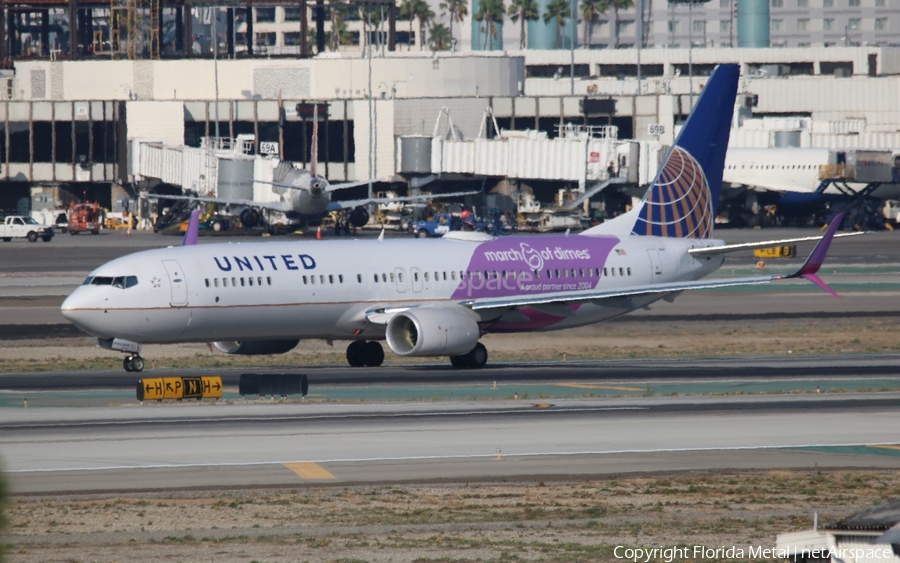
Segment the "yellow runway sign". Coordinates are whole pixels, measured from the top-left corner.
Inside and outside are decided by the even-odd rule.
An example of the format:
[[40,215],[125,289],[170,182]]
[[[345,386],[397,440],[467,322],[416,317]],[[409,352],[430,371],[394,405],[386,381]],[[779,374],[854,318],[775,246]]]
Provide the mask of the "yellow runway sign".
[[180,400],[186,398],[199,400],[205,398],[222,398],[223,385],[220,376],[204,376],[202,377],[180,377],[150,378],[138,380],[137,387],[137,397],[138,401],[171,399]]

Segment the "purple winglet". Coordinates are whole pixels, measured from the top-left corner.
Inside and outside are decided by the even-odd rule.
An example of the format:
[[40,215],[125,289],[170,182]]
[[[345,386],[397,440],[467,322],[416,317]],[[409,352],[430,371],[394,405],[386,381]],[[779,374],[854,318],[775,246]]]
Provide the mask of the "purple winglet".
[[192,211],[183,241],[183,246],[196,245],[198,241],[199,227],[199,219],[200,209],[198,208]]
[[785,277],[788,278],[794,278],[803,277],[814,283],[835,297],[840,297],[822,280],[816,275],[823,263],[825,259],[836,231],[840,226],[847,212],[843,212],[836,215],[823,236],[803,265],[797,272]]

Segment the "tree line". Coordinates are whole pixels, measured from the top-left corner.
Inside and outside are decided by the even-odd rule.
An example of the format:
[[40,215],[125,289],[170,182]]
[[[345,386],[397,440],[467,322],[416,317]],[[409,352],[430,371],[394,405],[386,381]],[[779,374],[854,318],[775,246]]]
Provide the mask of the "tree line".
[[[472,18],[479,23],[482,49],[488,49],[494,40],[498,38],[503,21],[507,18],[520,26],[520,49],[527,48],[527,21],[542,21],[546,24],[554,24],[556,32],[554,47],[560,49],[563,45],[565,27],[572,17],[572,2],[568,0],[550,0],[542,14],[536,0],[509,0],[508,6],[506,0],[480,0]],[[454,24],[463,22],[469,14],[469,0],[442,0],[438,6],[441,18],[449,17],[449,26],[436,21],[437,16],[426,0],[401,0],[397,8],[399,19],[408,22],[410,42],[413,35],[413,28],[417,25],[419,38],[427,37],[427,41],[418,40],[419,48],[437,51],[453,49],[454,44]],[[347,25],[348,18],[358,16],[363,25],[363,32],[359,40],[360,47],[364,50],[369,46],[368,39],[371,31],[376,33],[387,18],[387,11],[383,6],[365,5],[356,6],[340,0],[334,0],[327,3],[326,13],[332,27],[326,34],[326,46],[334,52],[344,45],[352,45],[353,41]],[[634,0],[580,0],[577,17],[583,25],[582,46],[588,48],[594,24],[612,13],[614,48],[619,48],[620,23],[619,12],[634,7]],[[315,53],[315,29],[310,29],[306,39],[308,52]],[[649,21],[650,13],[643,21]],[[647,33],[643,33],[646,42]]]

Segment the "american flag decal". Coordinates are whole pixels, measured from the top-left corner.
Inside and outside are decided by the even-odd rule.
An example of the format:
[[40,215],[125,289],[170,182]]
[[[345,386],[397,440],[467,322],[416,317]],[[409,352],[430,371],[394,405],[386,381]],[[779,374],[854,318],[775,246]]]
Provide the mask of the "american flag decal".
[[682,148],[675,146],[657,178],[646,194],[641,210],[632,231],[635,235],[706,239],[711,237],[713,229],[713,204],[707,180],[698,162]]

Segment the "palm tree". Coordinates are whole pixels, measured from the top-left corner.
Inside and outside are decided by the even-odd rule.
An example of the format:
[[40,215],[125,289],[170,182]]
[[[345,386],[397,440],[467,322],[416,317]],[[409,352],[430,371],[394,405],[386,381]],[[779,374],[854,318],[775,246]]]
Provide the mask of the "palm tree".
[[634,6],[634,2],[631,0],[610,0],[614,13],[614,48],[619,48],[619,9],[625,10]]
[[483,49],[487,49],[488,39],[495,39],[498,35],[497,23],[502,21],[505,15],[505,8],[503,0],[481,0],[478,11],[473,17],[476,21],[480,22],[480,30],[484,37]]
[[337,51],[341,45],[345,45],[349,43],[349,34],[347,31],[347,25],[344,18],[347,6],[339,0],[332,0],[329,4],[330,13],[331,29],[329,36],[330,50]]
[[468,0],[445,0],[439,3],[439,8],[450,16],[449,33],[451,48],[453,44],[453,25],[454,21],[462,23],[468,14]]
[[543,19],[544,23],[548,25],[551,21],[555,21],[556,27],[556,37],[554,45],[555,48],[561,48],[565,24],[568,18],[572,15],[569,0],[552,0],[547,6]]
[[443,24],[436,24],[431,27],[429,37],[429,46],[432,51],[441,51],[449,49],[451,44],[451,36],[448,27]]
[[425,29],[434,18],[435,14],[426,1],[427,0],[414,0],[415,12],[416,19],[418,20],[419,26],[418,42],[421,51],[424,47],[425,43]]
[[585,27],[584,31],[583,48],[590,48],[590,39],[592,34],[594,22],[598,20],[601,15],[605,15],[610,6],[610,0],[582,0],[581,7],[581,12]]
[[359,12],[363,27],[362,36],[360,40],[361,49],[364,53],[368,45],[369,27],[377,31],[377,27],[381,24],[382,11],[382,7],[364,4],[359,6]]
[[401,0],[398,11],[409,23],[408,47],[412,47],[413,28],[413,24],[416,18],[415,0]]
[[513,22],[520,22],[520,49],[525,49],[527,44],[526,39],[526,21],[537,21],[540,16],[539,10],[535,0],[512,0],[507,12]]

